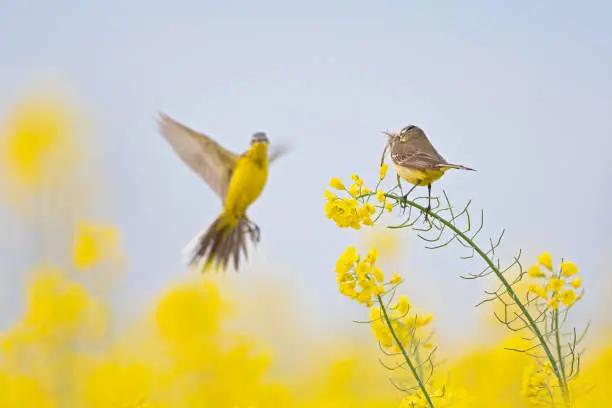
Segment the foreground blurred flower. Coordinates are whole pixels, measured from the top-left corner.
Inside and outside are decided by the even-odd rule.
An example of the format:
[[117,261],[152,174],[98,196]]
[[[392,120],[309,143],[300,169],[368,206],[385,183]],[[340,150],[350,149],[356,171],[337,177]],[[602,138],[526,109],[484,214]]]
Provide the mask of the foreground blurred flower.
[[74,122],[70,108],[60,99],[38,98],[24,101],[10,114],[4,127],[0,129],[0,136],[4,138],[3,155],[4,175],[9,183],[18,185],[22,188],[38,188],[57,184],[65,175],[73,171],[79,159],[73,150],[72,145]]
[[80,270],[84,270],[94,267],[99,263],[107,261],[118,261],[120,258],[120,246],[118,236],[118,230],[111,226],[94,224],[81,221],[77,225],[73,247],[73,262],[76,268]]

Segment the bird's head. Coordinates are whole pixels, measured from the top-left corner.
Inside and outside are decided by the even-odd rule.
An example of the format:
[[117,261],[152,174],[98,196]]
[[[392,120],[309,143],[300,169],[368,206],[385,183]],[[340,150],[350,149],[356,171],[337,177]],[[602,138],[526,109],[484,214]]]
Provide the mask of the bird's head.
[[259,144],[260,143],[269,144],[269,141],[266,134],[263,132],[257,132],[253,134],[251,141],[251,145]]
[[408,125],[401,129],[401,131],[397,134],[397,138],[399,142],[404,142],[413,138],[414,137],[419,135],[423,133],[422,129],[417,126],[413,125]]

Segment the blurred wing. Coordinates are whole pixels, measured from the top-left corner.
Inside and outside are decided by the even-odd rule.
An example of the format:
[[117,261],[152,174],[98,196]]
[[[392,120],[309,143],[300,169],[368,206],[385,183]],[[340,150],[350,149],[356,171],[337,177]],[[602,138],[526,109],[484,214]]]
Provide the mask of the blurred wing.
[[280,157],[286,154],[291,150],[288,145],[284,144],[278,144],[280,145],[275,145],[270,147],[270,151],[268,159],[269,163],[273,162]]
[[238,157],[237,155],[225,149],[206,135],[199,133],[177,122],[165,114],[160,114],[159,127],[161,133],[184,162],[208,184],[215,193],[223,200]]

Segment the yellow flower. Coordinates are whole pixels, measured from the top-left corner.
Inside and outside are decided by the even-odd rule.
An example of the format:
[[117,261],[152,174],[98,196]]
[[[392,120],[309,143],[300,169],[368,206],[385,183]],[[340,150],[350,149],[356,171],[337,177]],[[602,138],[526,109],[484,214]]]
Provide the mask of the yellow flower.
[[76,268],[82,270],[94,267],[100,262],[106,261],[118,256],[119,251],[118,236],[118,232],[114,227],[78,222],[73,249],[73,262]]
[[336,263],[335,272],[340,275],[344,275],[352,269],[354,265],[359,259],[356,249],[353,247],[349,246],[340,256]]
[[430,313],[423,317],[424,316],[417,316],[416,323],[416,327],[421,327],[425,326],[430,323],[434,316]]
[[582,284],[582,279],[580,278],[576,278],[570,282],[570,285],[574,288],[580,288]]
[[571,290],[566,290],[560,293],[560,298],[562,303],[567,306],[570,307],[576,302],[577,298],[577,297],[574,291],[570,289]]
[[358,302],[363,304],[367,306],[367,307],[371,307],[372,305],[372,293],[370,289],[365,289],[358,293],[357,300]]
[[552,366],[549,361],[546,361],[543,366],[543,372],[548,376],[552,375],[553,371]]
[[355,267],[355,273],[357,274],[357,278],[360,280],[366,280],[367,276],[367,274],[371,273],[372,269],[371,265],[369,263],[365,262],[359,262]]
[[573,262],[567,261],[561,263],[561,271],[564,276],[569,277],[570,277],[578,273],[578,268]]
[[345,188],[344,184],[343,184],[339,178],[335,177],[330,180],[330,186],[335,189],[340,190],[344,190]]
[[391,202],[390,201],[386,201],[388,202],[385,202],[385,208],[388,212],[392,212],[393,206]]
[[74,131],[72,112],[60,99],[55,100],[47,97],[38,98],[24,101],[11,115],[5,128],[0,130],[0,134],[6,137],[6,142],[0,158],[0,164],[7,166],[0,173],[14,179],[10,181],[25,187],[35,187],[48,186],[61,181],[65,175],[70,173],[78,162],[78,154],[75,150],[72,142]]
[[356,287],[356,282],[354,281],[346,281],[348,282],[343,282],[339,284],[339,292],[344,295],[352,299],[356,298],[357,297],[357,293],[355,289]]
[[348,190],[349,194],[353,197],[357,197],[360,193],[360,189],[358,185],[356,184],[354,184],[350,186]]
[[384,274],[380,268],[376,267],[373,270],[373,275],[376,279],[378,282],[382,283],[384,280]]
[[402,281],[402,277],[396,272],[393,276],[389,283],[393,285],[400,283]]
[[403,295],[399,297],[397,303],[392,307],[401,315],[399,316],[404,316],[409,313],[410,308],[410,304],[407,297]]
[[549,300],[548,305],[549,307],[555,310],[557,310],[559,305],[559,299],[558,295],[555,295]]
[[378,202],[381,203],[385,201],[385,192],[382,190],[378,190],[376,193],[376,197]]
[[371,190],[366,187],[362,187],[362,191],[361,189],[362,194],[367,194],[371,193]]
[[559,292],[565,284],[565,280],[554,277],[551,277],[551,278],[547,286],[547,290],[550,291],[555,292]]
[[537,259],[539,264],[540,264],[550,270],[552,270],[552,258],[549,252],[543,252],[543,253],[539,255]]
[[373,265],[377,260],[380,253],[376,248],[372,248],[368,253],[364,261],[369,263]]
[[335,194],[326,189],[324,191],[324,195],[327,201],[332,201],[338,198]]
[[535,284],[530,284],[527,291],[533,293],[543,299],[548,299],[548,295],[546,289],[543,287],[539,285]]
[[358,187],[362,187],[364,184],[362,179],[356,174],[352,174],[351,177],[351,178]]
[[544,277],[545,275],[541,270],[538,265],[532,265],[528,270],[528,275],[533,278],[535,278]]
[[380,166],[379,177],[381,180],[384,179],[388,170],[388,164],[384,163]]

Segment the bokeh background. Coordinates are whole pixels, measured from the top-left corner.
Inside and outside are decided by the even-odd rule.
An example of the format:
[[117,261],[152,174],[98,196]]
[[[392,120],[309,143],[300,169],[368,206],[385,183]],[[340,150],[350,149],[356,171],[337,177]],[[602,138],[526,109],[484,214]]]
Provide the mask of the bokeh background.
[[[183,322],[186,326],[221,320],[271,361],[265,375],[283,379],[293,372],[296,382],[326,378],[340,352],[357,347],[361,364],[371,364],[386,398],[400,400],[376,366],[377,352],[368,328],[351,322],[364,317],[365,309],[338,295],[333,269],[336,258],[348,244],[366,245],[373,237],[367,233],[339,229],[323,216],[323,190],[332,176],[360,175],[372,186],[385,140],[380,131],[395,130],[412,123],[421,126],[446,159],[476,168],[476,173],[449,172],[434,188],[435,195],[445,189],[458,204],[471,199],[475,208],[485,208],[486,234],[494,235],[507,228],[501,254],[510,257],[520,248],[528,265],[544,250],[578,263],[587,293],[573,311],[577,324],[593,320],[588,344],[595,356],[609,337],[609,229],[611,120],[608,113],[612,100],[610,22],[612,6],[601,2],[563,3],[544,1],[534,4],[478,1],[445,6],[419,2],[230,2],[213,1],[52,2],[0,1],[0,124],[4,135],[30,100],[48,99],[66,119],[68,138],[45,172],[62,180],[45,189],[19,182],[3,169],[0,260],[0,329],[9,333],[26,314],[40,263],[51,262],[65,269],[73,268],[73,238],[82,220],[111,228],[122,254],[84,279],[109,310],[102,332],[107,345],[120,343],[127,330],[143,323],[176,287],[190,281],[202,291],[201,278],[182,267],[180,249],[221,210],[219,200],[176,156],[155,129],[155,116],[160,110],[191,127],[207,133],[235,152],[245,150],[253,130],[265,130],[272,141],[291,145],[291,153],[274,164],[266,190],[249,213],[262,228],[263,239],[242,271],[211,278],[232,306],[231,318],[223,312]],[[402,289],[420,309],[434,313],[441,354],[450,358],[495,341],[502,335],[491,328],[490,308],[473,308],[490,282],[461,281],[457,275],[472,271],[452,249],[430,252],[408,231],[398,231],[384,254],[386,271],[400,271],[407,280]],[[76,395],[70,389],[53,389],[59,395]],[[172,312],[187,319],[190,307]]]

